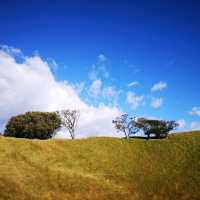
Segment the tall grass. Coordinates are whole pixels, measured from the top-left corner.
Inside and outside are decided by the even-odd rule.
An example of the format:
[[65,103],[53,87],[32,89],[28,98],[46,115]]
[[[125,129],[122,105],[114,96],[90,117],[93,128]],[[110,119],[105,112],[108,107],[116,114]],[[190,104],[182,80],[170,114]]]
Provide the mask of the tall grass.
[[128,140],[115,138],[95,138],[75,140],[49,140],[45,141],[20,139],[0,137],[0,200],[8,199],[17,200],[29,199],[38,200],[64,200],[68,199],[73,200],[103,200],[160,199],[200,199],[200,132],[187,133],[172,135],[169,138],[160,140],[150,140],[132,139]]

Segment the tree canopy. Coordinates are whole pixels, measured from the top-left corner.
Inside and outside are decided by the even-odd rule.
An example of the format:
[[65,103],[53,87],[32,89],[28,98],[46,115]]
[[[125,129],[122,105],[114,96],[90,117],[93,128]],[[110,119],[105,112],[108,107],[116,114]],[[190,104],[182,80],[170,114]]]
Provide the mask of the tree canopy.
[[53,137],[55,133],[56,129],[60,128],[61,124],[61,120],[60,119],[55,112],[27,112],[27,113],[12,117],[11,118],[8,122],[5,129],[4,136],[8,136],[20,138],[39,139],[47,139]]
[[158,120],[142,118],[128,117],[128,114],[124,114],[112,121],[114,124],[117,131],[122,131],[125,135],[126,138],[128,138],[140,131],[143,131],[145,135],[149,138],[150,138],[152,134],[154,138],[165,138],[171,130],[175,129],[178,125],[175,121],[171,120],[171,121],[162,120]]
[[142,118],[138,118],[136,123],[135,126],[142,130],[143,130],[144,134],[147,135],[148,138],[150,138],[151,134],[154,134],[154,137],[157,138],[163,138],[167,137],[168,133],[172,130],[176,128],[178,125],[175,121],[171,120],[171,121],[162,120],[158,120]]

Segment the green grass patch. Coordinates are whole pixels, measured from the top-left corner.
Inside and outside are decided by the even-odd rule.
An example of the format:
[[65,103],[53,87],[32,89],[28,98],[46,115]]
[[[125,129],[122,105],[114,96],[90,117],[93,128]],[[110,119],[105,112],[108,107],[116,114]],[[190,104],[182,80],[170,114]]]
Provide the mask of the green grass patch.
[[3,200],[31,200],[68,200],[66,199],[75,200],[104,200],[159,199],[200,199],[200,132],[191,132],[172,135],[166,139],[158,140],[132,139],[128,140],[115,138],[95,138],[72,140],[45,140],[47,141],[10,138],[0,137],[0,199]]

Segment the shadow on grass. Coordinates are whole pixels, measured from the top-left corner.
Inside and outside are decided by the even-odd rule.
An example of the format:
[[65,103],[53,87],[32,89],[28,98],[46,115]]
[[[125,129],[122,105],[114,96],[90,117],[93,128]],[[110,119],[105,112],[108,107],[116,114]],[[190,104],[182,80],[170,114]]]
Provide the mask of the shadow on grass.
[[[167,137],[158,137],[160,138],[153,136],[149,137],[145,136],[131,136],[128,138],[133,139],[144,139],[148,140],[153,139],[164,139]],[[124,138],[125,138],[125,137],[124,136]]]

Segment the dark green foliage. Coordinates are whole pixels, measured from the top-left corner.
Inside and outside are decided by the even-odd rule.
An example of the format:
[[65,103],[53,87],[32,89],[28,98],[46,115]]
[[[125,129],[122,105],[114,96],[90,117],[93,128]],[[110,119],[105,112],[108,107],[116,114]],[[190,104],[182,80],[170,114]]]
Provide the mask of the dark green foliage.
[[163,138],[167,137],[168,133],[172,130],[178,126],[178,124],[174,121],[157,120],[153,120],[144,118],[139,118],[138,120],[137,118],[137,123],[134,125],[145,132],[143,133],[148,136],[149,139],[150,137],[150,135],[153,134],[155,135],[155,138]]
[[61,126],[61,122],[59,117],[58,117],[56,113],[52,112],[27,112],[27,113],[13,117],[8,121],[4,134],[4,136],[8,136],[20,138],[39,139],[46,139],[50,138],[55,134],[55,130],[59,128]]

